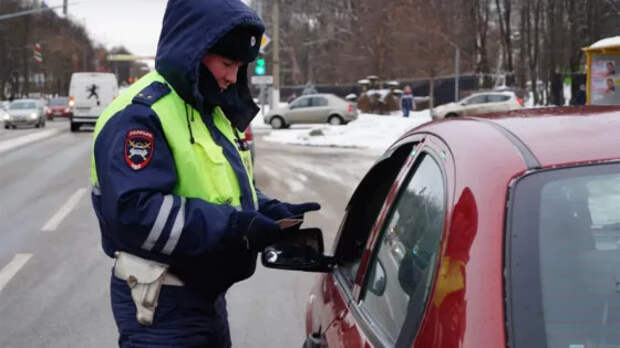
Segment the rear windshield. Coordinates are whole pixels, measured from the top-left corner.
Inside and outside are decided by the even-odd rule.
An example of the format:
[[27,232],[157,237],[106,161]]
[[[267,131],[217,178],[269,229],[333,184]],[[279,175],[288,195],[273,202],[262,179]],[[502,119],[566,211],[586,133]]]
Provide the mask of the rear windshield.
[[525,177],[516,185],[507,241],[507,263],[509,267],[509,276],[506,281],[509,298],[507,312],[509,335],[514,347],[562,347],[567,348],[620,347],[620,164],[604,164],[547,171]]
[[13,110],[31,109],[35,109],[36,107],[36,103],[32,102],[15,102],[10,105],[10,109]]
[[52,106],[63,106],[68,105],[68,98],[56,98],[51,100],[49,105]]

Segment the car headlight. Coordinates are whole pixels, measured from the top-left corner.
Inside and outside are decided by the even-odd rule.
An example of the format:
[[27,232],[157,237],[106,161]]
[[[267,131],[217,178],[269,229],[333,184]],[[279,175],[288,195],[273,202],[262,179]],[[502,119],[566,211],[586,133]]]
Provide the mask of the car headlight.
[[38,118],[38,115],[36,113],[32,113],[29,115],[30,119],[34,120]]
[[9,121],[11,120],[11,116],[8,114],[4,114],[3,119],[5,121]]

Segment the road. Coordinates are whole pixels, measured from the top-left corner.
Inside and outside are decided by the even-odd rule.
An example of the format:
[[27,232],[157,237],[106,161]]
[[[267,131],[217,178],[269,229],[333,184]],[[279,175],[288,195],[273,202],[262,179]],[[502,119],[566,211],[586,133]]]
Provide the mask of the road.
[[[97,222],[91,207],[89,189],[89,156],[92,132],[69,133],[67,121],[48,122],[45,130],[0,130],[0,184],[2,191],[0,202],[0,326],[0,347],[111,347],[116,345],[117,334],[109,303],[109,278],[112,261],[101,252]],[[310,148],[268,143],[260,139],[271,130],[257,128],[256,133],[256,184],[268,195],[288,202],[317,201],[323,206],[321,211],[308,216],[306,226],[320,226],[325,233],[326,250],[330,250],[348,198],[376,157],[361,150]],[[259,265],[256,274],[251,278],[234,286],[227,295],[234,347],[299,347],[304,339],[304,312],[307,295],[316,276],[314,274],[266,269]]]

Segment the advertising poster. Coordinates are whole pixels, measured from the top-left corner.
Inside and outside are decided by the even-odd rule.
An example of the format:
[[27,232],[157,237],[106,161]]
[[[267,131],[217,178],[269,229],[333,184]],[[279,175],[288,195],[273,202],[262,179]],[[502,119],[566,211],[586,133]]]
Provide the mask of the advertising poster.
[[620,105],[620,56],[616,55],[592,55],[591,71],[590,104],[593,105]]

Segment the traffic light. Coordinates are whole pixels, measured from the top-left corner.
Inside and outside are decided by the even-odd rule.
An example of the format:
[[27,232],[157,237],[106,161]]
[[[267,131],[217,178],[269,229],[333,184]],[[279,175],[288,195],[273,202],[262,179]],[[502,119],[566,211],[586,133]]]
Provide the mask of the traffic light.
[[266,71],[265,60],[261,54],[256,61],[256,65],[254,71],[256,75],[264,75]]

